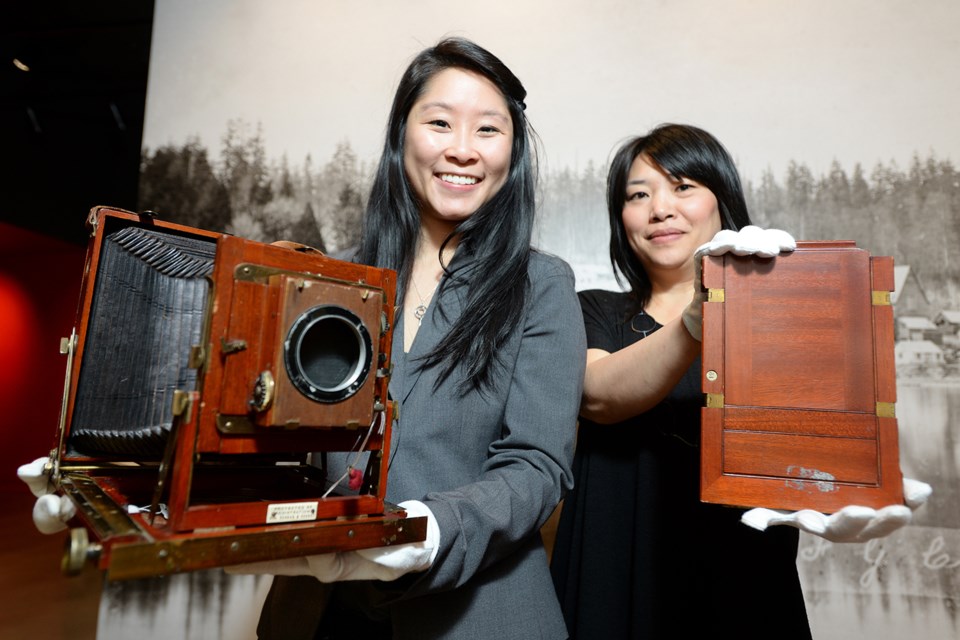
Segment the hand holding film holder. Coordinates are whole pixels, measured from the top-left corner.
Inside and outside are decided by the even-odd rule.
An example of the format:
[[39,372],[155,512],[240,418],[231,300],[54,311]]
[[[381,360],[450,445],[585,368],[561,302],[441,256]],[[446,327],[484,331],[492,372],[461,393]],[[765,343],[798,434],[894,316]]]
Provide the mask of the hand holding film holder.
[[730,253],[704,259],[702,283],[709,296],[703,305],[702,384],[706,405],[701,411],[701,501],[740,507],[834,513],[851,504],[875,508],[905,504],[896,413],[896,382],[892,294],[895,289],[893,257],[873,256],[850,240],[798,241],[796,250],[765,261]]
[[[396,407],[387,394],[396,285],[394,272],[332,259],[318,252],[297,250],[290,243],[266,244],[171,223],[120,210],[96,206],[87,217],[91,232],[74,334],[60,345],[68,357],[63,404],[50,475],[55,485],[77,505],[81,526],[71,530],[64,558],[64,572],[75,573],[91,560],[112,579],[136,578],[266,560],[419,541],[426,537],[426,518],[413,518],[385,500],[391,424]],[[366,458],[359,490],[349,490],[342,478],[329,477],[324,460],[329,452],[341,452],[358,462]]]

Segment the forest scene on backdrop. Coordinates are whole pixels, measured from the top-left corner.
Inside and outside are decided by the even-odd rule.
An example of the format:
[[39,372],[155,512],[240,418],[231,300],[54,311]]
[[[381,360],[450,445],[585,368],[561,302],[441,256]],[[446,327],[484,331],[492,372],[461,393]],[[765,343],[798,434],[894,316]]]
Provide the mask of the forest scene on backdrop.
[[[220,149],[206,149],[198,140],[142,151],[140,208],[156,212],[162,219],[266,242],[287,238],[332,253],[356,244],[376,161],[359,160],[348,139],[339,143],[331,158],[321,160],[310,155],[296,162],[266,156],[262,127],[235,120],[229,122]],[[834,162],[827,174],[814,174],[803,162],[793,161],[778,171],[769,168],[759,176],[741,176],[751,216],[755,225],[785,229],[802,240],[852,240],[872,254],[893,256],[897,265],[909,265],[914,275],[921,280],[931,308],[960,307],[960,260],[951,259],[960,245],[960,172],[951,160],[916,154],[909,167],[900,167],[893,161],[847,169]],[[583,169],[566,168],[540,174],[537,247],[558,255],[574,265],[594,265],[609,272],[607,253],[608,230],[604,200],[606,168],[590,161]]]

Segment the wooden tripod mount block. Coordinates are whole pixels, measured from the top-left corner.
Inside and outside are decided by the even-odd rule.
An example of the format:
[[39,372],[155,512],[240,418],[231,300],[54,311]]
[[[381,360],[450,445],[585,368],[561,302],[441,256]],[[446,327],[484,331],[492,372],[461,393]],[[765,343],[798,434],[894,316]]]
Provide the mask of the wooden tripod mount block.
[[701,501],[735,506],[795,510],[810,508],[828,514],[852,504],[876,507],[903,503],[895,401],[894,327],[890,293],[894,289],[893,260],[889,257],[872,257],[849,241],[819,242],[799,242],[796,251],[770,259],[729,255],[704,258],[702,283],[709,296],[703,307],[702,386],[707,402],[702,411],[701,454]]

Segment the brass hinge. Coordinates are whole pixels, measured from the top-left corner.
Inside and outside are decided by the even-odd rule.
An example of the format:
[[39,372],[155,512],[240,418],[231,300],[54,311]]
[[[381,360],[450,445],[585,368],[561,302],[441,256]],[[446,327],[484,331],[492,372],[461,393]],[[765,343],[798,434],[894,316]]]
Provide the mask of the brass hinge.
[[172,404],[173,412],[173,416],[180,418],[186,421],[190,421],[190,411],[192,407],[191,397],[187,391],[179,390],[174,390]]
[[706,396],[706,408],[724,408],[724,394],[707,393]]
[[707,301],[721,303],[725,302],[725,289],[708,289],[708,296]]
[[888,291],[872,291],[872,305],[877,306],[886,306],[891,305],[891,293]]
[[877,417],[886,418],[896,418],[895,409],[895,403],[883,402],[876,402],[876,413]]

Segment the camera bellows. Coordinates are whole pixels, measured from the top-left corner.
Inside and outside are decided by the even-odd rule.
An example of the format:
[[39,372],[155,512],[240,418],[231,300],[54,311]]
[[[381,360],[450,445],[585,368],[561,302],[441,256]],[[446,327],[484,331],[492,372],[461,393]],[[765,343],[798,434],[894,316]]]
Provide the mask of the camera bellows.
[[192,390],[197,388],[197,371],[187,366],[191,347],[200,343],[216,249],[215,241],[136,227],[126,227],[104,237],[87,331],[69,445],[78,452],[91,454],[160,456],[173,421],[172,397],[175,390]]

